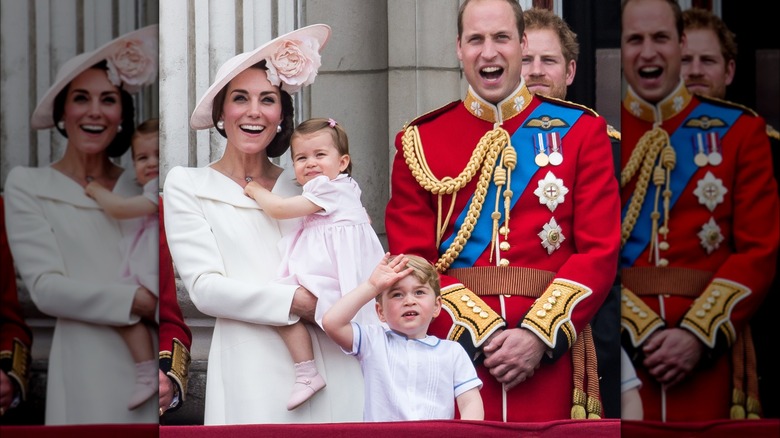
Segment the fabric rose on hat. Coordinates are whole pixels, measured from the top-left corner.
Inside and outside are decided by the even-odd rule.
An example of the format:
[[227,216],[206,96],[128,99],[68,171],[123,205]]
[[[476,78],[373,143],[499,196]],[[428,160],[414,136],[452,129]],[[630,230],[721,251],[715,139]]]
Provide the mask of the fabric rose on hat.
[[130,93],[138,92],[145,85],[153,83],[156,79],[158,71],[157,48],[152,44],[139,40],[127,40],[122,42],[116,51],[107,60],[109,80],[116,86],[122,85],[124,90]]
[[321,65],[321,58],[319,52],[319,42],[315,39],[308,39],[304,41],[288,40],[282,42],[267,64],[269,81],[274,85],[279,86],[288,93],[292,94],[298,91],[303,87],[314,82],[318,69]]

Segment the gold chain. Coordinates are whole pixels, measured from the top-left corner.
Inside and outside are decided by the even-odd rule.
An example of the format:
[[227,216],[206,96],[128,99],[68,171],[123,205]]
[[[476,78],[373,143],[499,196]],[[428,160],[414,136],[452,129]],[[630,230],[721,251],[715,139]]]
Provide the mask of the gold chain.
[[510,136],[506,130],[498,126],[484,135],[477,144],[467,165],[456,178],[446,177],[438,179],[429,168],[423,150],[418,128],[410,125],[405,131],[402,140],[403,151],[406,163],[415,178],[423,189],[439,196],[437,218],[439,225],[437,231],[437,248],[439,243],[454,208],[454,199],[450,205],[446,220],[442,223],[442,208],[441,199],[444,194],[449,194],[455,196],[458,191],[467,185],[480,169],[480,175],[472,202],[469,207],[466,217],[450,247],[440,257],[436,264],[438,272],[446,271],[462,250],[469,238],[480,215],[494,167],[499,154],[510,141]]

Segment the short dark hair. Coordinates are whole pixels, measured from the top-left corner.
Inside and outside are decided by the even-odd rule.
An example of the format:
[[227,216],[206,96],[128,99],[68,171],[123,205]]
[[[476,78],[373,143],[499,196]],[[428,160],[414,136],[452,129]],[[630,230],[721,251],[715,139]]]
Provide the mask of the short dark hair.
[[[269,157],[273,158],[281,156],[289,147],[294,125],[294,108],[291,95],[279,87],[282,107],[282,120],[281,124],[282,129],[272,140],[266,149],[266,153]],[[216,127],[218,122],[222,116],[223,107],[229,84],[228,82],[216,95],[212,103],[212,120],[216,129],[222,137],[227,138],[226,133],[223,129]],[[256,68],[268,71],[265,60],[263,60],[247,68]]]
[[[519,38],[522,39],[524,31],[524,25],[523,12],[522,8],[517,0],[506,0],[507,3],[511,5],[516,22]],[[457,25],[458,35],[458,39],[461,39],[463,28],[463,15],[467,5],[478,0],[465,0],[461,5],[458,12]]]
[[573,60],[576,61],[579,54],[579,45],[576,34],[562,18],[550,10],[545,8],[534,7],[523,12],[525,28],[527,30],[540,29],[538,30],[548,29],[553,31],[558,37],[561,43],[562,53],[568,69],[568,63]]
[[726,25],[721,18],[707,10],[700,8],[691,8],[682,13],[684,25],[684,29],[688,30],[701,29],[709,29],[713,31],[718,38],[723,56],[725,61],[736,60],[738,49],[737,50],[736,36]]
[[[118,157],[123,155],[127,151],[130,146],[132,137],[135,131],[135,108],[132,96],[125,90],[119,87],[120,98],[122,107],[122,120],[121,124],[122,130],[118,132],[106,149],[106,152],[109,157]],[[68,83],[57,95],[54,100],[52,114],[56,129],[66,138],[68,137],[67,132],[56,125],[63,118],[66,99],[71,83]],[[108,71],[108,67],[106,61],[101,61],[91,67],[93,69]]]

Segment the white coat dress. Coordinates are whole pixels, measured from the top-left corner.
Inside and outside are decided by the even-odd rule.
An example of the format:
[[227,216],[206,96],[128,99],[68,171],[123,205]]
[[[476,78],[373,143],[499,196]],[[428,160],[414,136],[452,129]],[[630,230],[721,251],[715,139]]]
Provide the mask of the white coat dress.
[[[15,167],[9,174],[5,184],[6,223],[10,246],[15,263],[35,305],[42,312],[56,318],[48,365],[45,424],[140,423],[155,423],[159,422],[157,397],[153,397],[140,407],[131,411],[126,408],[134,389],[135,377],[134,362],[125,343],[111,326],[129,325],[140,320],[130,312],[137,285],[120,283],[123,255],[120,248],[121,233],[118,222],[107,215],[85,192],[79,184],[50,167],[36,168]],[[117,182],[113,192],[124,196],[140,194],[141,190],[130,171],[124,171]]]
[[[296,423],[316,423],[362,421],[363,383],[359,362],[346,354],[317,326],[308,325],[319,371],[328,385],[297,409],[288,412],[286,404],[294,383],[293,360],[274,326],[288,325],[300,319],[289,312],[296,285],[275,283],[282,255],[278,246],[281,237],[296,230],[301,220],[277,221],[264,214],[255,201],[245,196],[240,185],[210,167],[195,168],[175,167],[167,174],[163,192],[165,230],[174,264],[194,304],[201,312],[216,318],[208,360],[204,424]],[[285,197],[301,194],[301,190],[289,168],[281,174],[272,191]]]

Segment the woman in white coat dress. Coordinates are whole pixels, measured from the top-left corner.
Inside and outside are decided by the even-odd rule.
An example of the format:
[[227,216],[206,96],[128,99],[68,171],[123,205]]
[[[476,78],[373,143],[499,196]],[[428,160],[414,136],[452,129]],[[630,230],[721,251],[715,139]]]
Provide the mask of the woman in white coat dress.
[[173,167],[166,176],[163,194],[165,230],[174,263],[195,306],[203,313],[216,317],[208,362],[204,424],[304,423],[361,421],[363,401],[362,375],[357,360],[341,352],[317,325],[308,324],[319,370],[328,385],[295,410],[289,412],[285,406],[295,378],[288,351],[274,326],[288,325],[301,319],[313,321],[316,298],[302,287],[275,283],[282,254],[278,244],[282,236],[297,229],[298,222],[274,220],[265,214],[253,200],[244,195],[244,185],[253,180],[284,197],[302,193],[292,171],[278,167],[270,159],[281,155],[287,150],[293,127],[293,106],[290,94],[313,82],[320,64],[320,51],[330,37],[330,27],[320,24],[302,28],[276,38],[256,49],[230,58],[218,71],[215,80],[195,108],[189,125],[195,129],[215,128],[227,141],[223,156],[204,168]]
[[14,260],[35,305],[43,312],[56,318],[48,365],[45,424],[158,423],[158,401],[153,397],[133,411],[127,405],[135,386],[135,365],[127,347],[114,328],[132,324],[144,319],[154,325],[157,298],[146,288],[120,282],[122,261],[120,225],[83,192],[87,182],[95,180],[123,196],[139,194],[141,188],[134,179],[134,173],[113,163],[110,158],[121,156],[128,149],[134,129],[134,106],[131,94],[156,80],[158,28],[154,25],[128,33],[91,52],[80,54],[63,64],[54,83],[39,102],[31,118],[32,129],[49,129],[54,127],[68,139],[62,158],[48,166],[38,168],[16,167],[9,173],[5,187],[7,233]]

